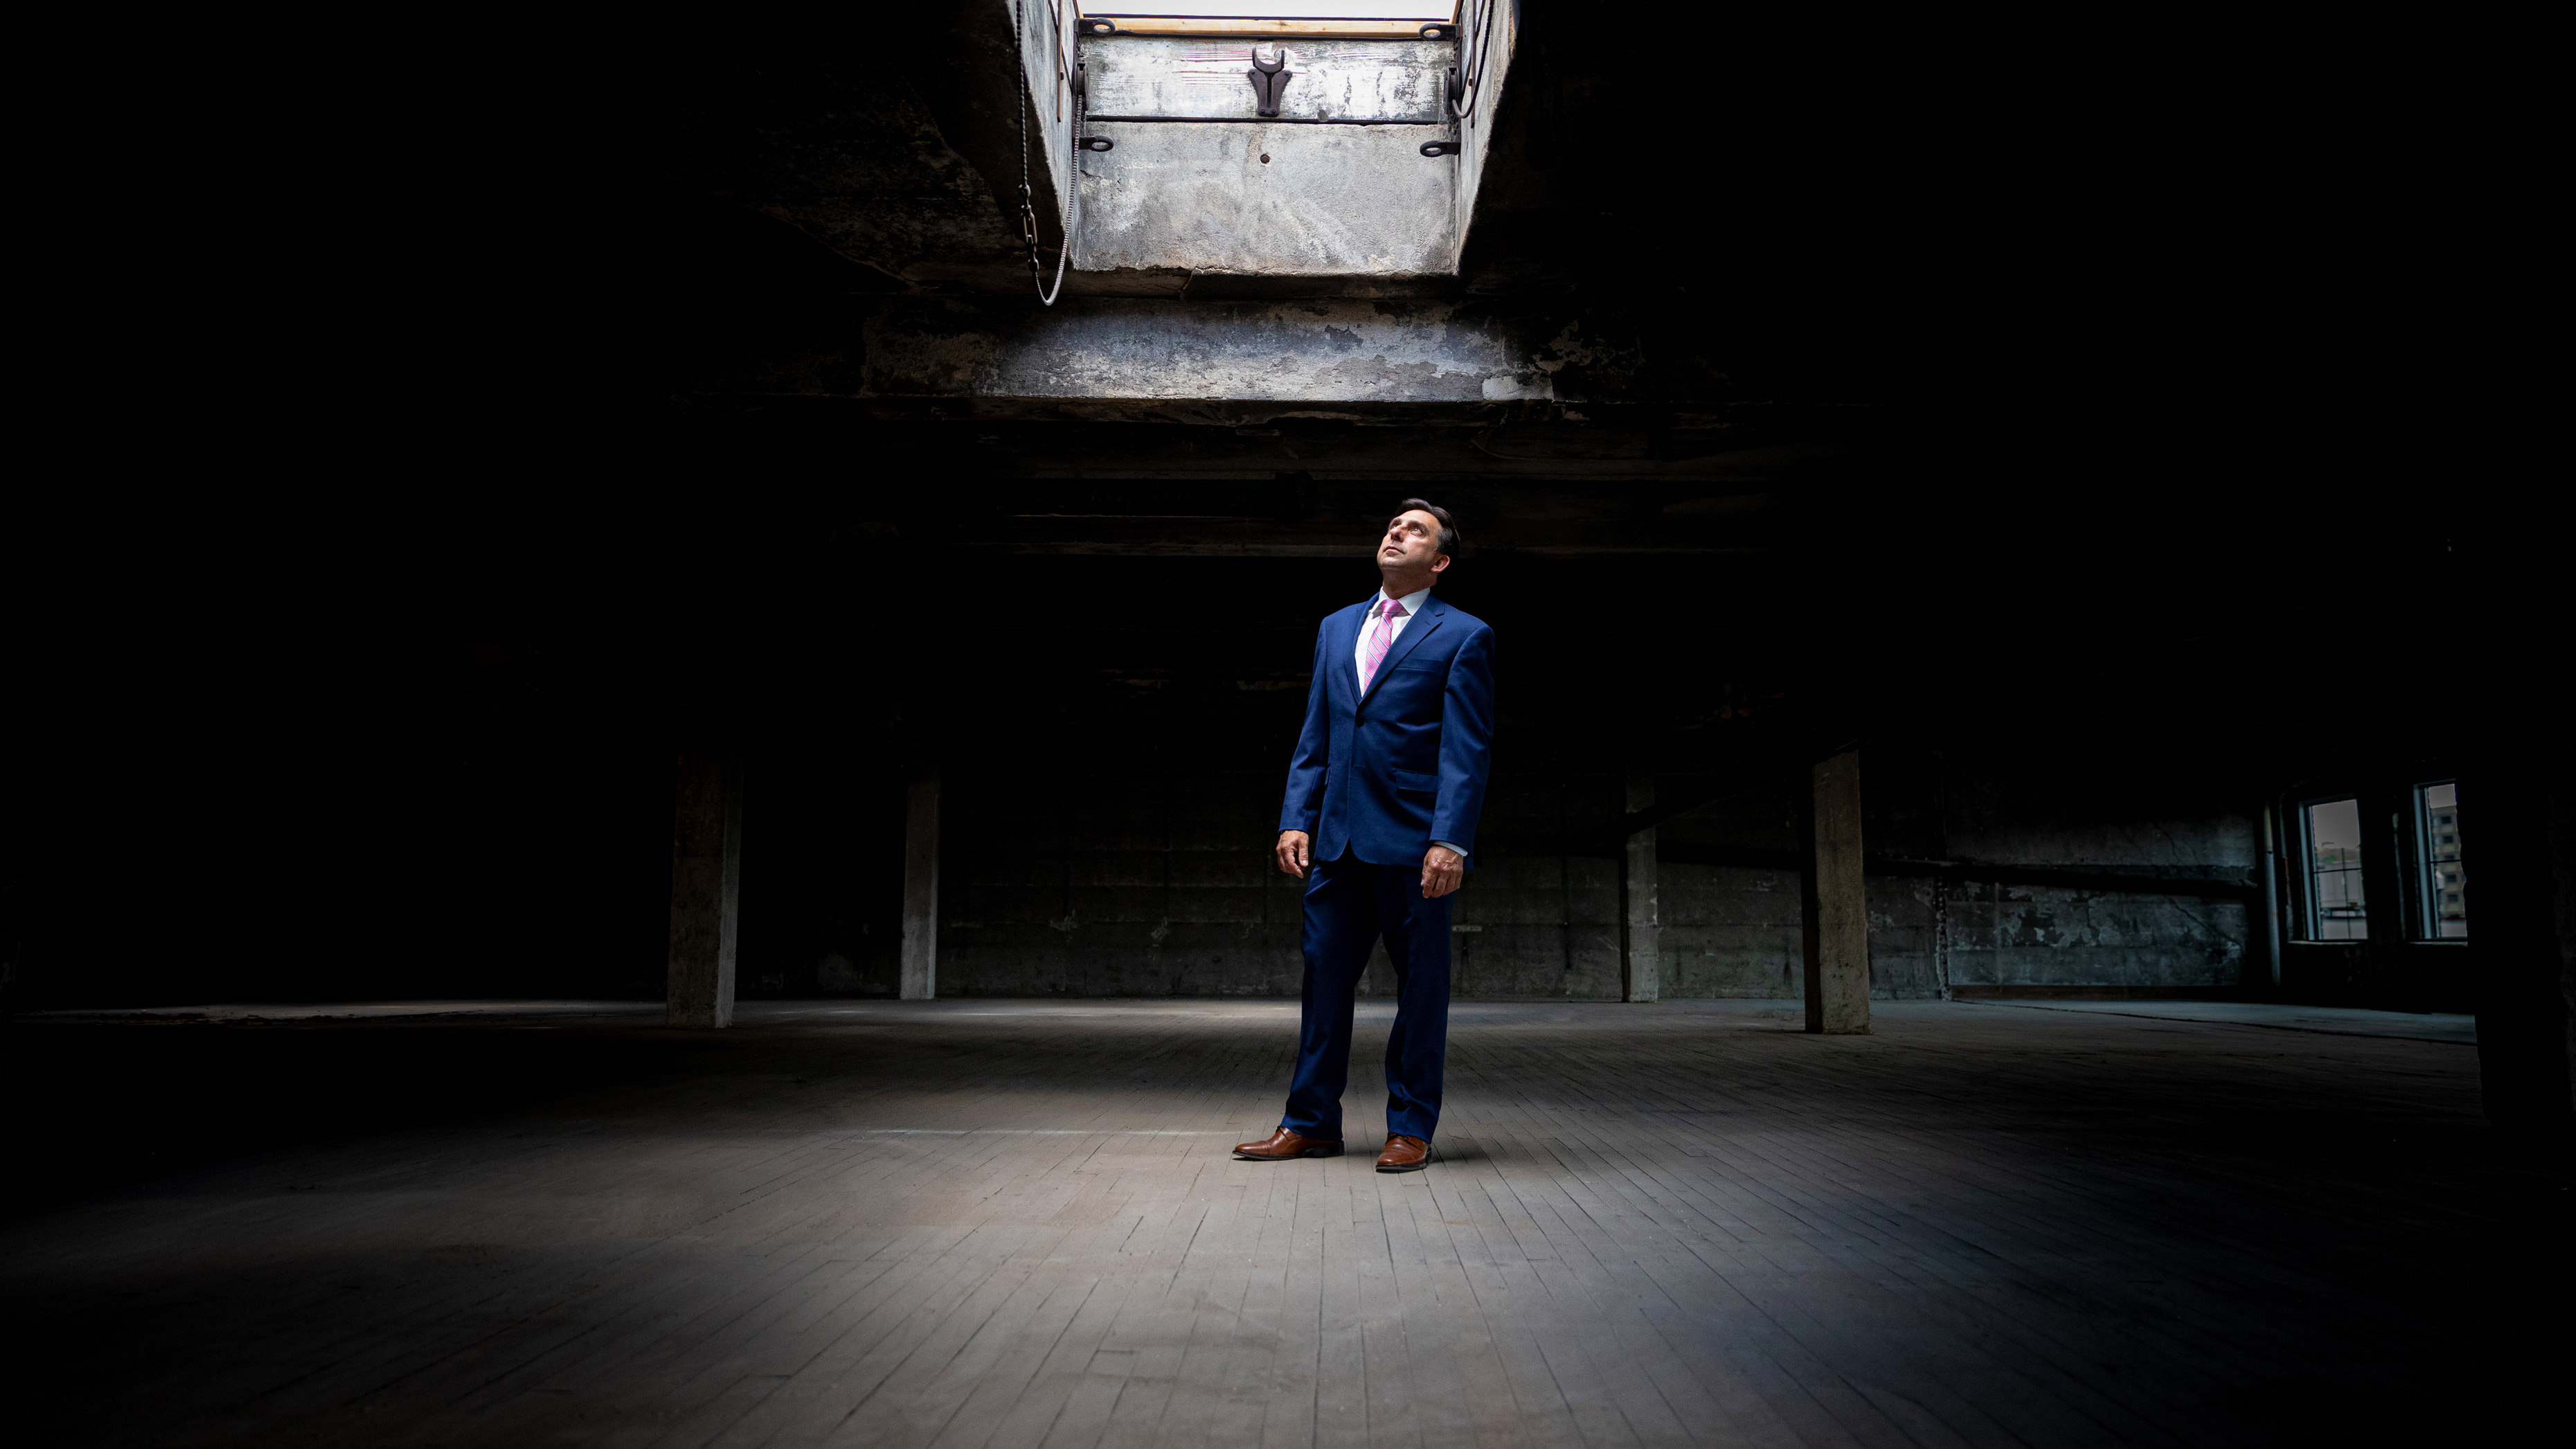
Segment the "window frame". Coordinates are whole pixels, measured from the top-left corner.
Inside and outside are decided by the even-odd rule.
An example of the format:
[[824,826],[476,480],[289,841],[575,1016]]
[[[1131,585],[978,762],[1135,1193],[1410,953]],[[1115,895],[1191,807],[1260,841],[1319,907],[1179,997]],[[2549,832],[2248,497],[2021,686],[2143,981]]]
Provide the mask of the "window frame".
[[[2408,940],[2414,945],[2465,946],[2471,937],[2465,932],[2459,936],[2440,935],[2440,884],[2435,877],[2435,843],[2427,790],[2450,784],[2456,793],[2451,809],[2456,816],[2465,815],[2456,796],[2460,783],[2456,775],[2417,780],[2406,787],[2406,809],[2412,820],[2401,836],[2407,846],[2405,865],[2412,877],[2410,895],[2414,919],[2408,922]],[[2461,863],[2465,867],[2465,831],[2457,818],[2453,829],[2460,835]]]
[[[2287,813],[2295,820],[2295,860],[2293,864],[2293,906],[2288,923],[2291,944],[2342,947],[2364,945],[2370,938],[2371,917],[2367,873],[2367,831],[2368,791],[2335,790],[2290,797]],[[2364,858],[2353,869],[2362,876],[2363,898],[2362,935],[2329,939],[2320,933],[2323,919],[2316,886],[2316,853],[2311,814],[2312,807],[2350,800],[2355,804],[2357,832],[2363,837],[2356,847]]]

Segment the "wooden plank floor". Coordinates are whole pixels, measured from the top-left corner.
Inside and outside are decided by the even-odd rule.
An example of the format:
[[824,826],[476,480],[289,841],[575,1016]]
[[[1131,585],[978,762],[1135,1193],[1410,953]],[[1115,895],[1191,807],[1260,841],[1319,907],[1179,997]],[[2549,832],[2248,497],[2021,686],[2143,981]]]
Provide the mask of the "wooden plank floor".
[[[1780,1003],[1456,1006],[1447,1117],[1430,1171],[1380,1177],[1367,1160],[1382,1125],[1374,1066],[1354,1072],[1351,1158],[1277,1165],[1235,1163],[1226,1149],[1275,1122],[1294,1030],[1292,1004],[947,1002],[755,1004],[732,1032],[687,1036],[618,1013],[480,1011],[433,1020],[20,1023],[12,1046],[12,1100],[52,1129],[23,1139],[1,1247],[17,1443],[726,1446],[2299,1444],[2431,1435],[2471,1440],[2563,1374],[2571,1175],[2562,1148],[2497,1136],[2477,1117],[2475,1049],[2461,1044],[1970,1004],[1882,1003],[1870,1037],[1807,1038]],[[1382,1040],[1387,1011],[1363,1008],[1363,1041]]]

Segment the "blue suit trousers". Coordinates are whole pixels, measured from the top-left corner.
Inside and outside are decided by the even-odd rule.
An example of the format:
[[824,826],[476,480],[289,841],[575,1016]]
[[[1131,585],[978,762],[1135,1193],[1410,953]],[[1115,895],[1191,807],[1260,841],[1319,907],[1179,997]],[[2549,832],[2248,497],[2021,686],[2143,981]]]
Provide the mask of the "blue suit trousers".
[[1343,1138],[1341,1100],[1347,1081],[1356,988],[1378,939],[1384,939],[1398,984],[1397,1012],[1386,1051],[1387,1132],[1432,1140],[1440,1111],[1450,988],[1452,895],[1425,900],[1420,891],[1421,865],[1378,865],[1347,851],[1336,860],[1311,865],[1303,899],[1304,970],[1300,1046],[1282,1125],[1308,1137]]

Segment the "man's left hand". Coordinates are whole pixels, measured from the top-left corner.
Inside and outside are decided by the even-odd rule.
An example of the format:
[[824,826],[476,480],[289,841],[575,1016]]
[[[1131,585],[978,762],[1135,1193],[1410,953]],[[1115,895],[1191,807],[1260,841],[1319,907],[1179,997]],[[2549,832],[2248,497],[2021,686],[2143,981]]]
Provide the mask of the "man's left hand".
[[1434,844],[1428,850],[1423,864],[1421,891],[1425,899],[1441,897],[1456,892],[1463,883],[1463,856],[1444,846]]

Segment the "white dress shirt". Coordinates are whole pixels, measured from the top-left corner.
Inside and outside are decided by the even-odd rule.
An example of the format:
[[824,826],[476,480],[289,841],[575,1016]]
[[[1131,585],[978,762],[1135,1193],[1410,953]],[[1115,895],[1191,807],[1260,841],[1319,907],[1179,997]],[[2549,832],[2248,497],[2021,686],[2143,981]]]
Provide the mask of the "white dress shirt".
[[[1369,603],[1355,646],[1354,659],[1355,671],[1364,672],[1370,641],[1378,626],[1377,616],[1387,597],[1382,587]],[[1393,631],[1389,640],[1389,658],[1394,646],[1413,617],[1418,614],[1433,590],[1426,588],[1401,597],[1397,601],[1404,611],[1392,619]],[[1431,843],[1451,850],[1463,859],[1468,852],[1450,843],[1436,840]]]
[[[1377,628],[1377,615],[1387,597],[1382,588],[1370,602],[1355,644],[1354,659],[1355,669],[1364,673],[1370,640]],[[1431,593],[1428,587],[1398,599],[1404,612],[1393,619],[1393,633],[1390,638],[1389,653],[1414,615],[1418,612]]]

